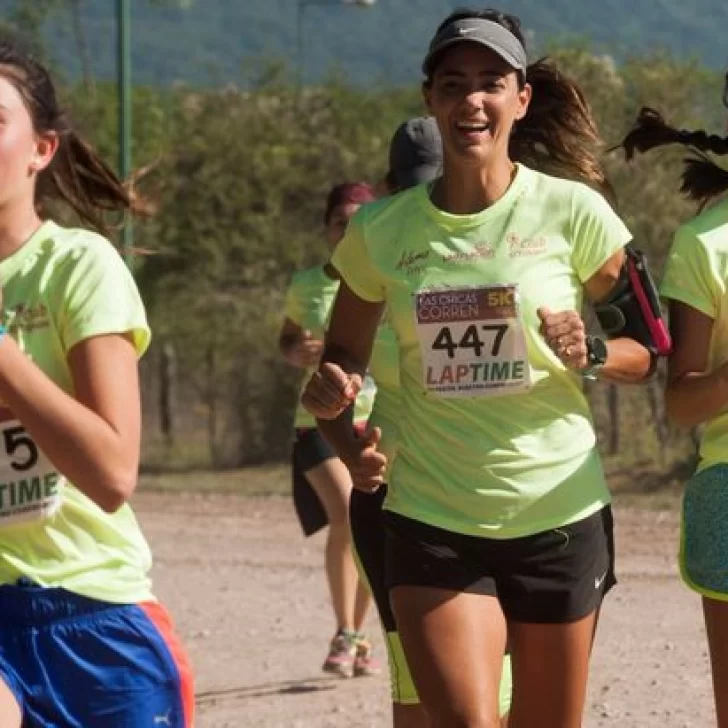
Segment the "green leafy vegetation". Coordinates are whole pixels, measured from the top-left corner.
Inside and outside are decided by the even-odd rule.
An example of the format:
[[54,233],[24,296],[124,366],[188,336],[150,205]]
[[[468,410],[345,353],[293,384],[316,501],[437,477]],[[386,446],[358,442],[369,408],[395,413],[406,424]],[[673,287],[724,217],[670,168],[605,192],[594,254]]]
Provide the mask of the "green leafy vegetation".
[[[158,7],[135,0],[134,165],[152,167],[140,189],[158,204],[156,216],[136,223],[136,244],[152,253],[136,259],[135,272],[147,304],[156,339],[143,364],[145,399],[145,462],[148,469],[244,466],[282,461],[288,456],[298,378],[277,353],[277,338],[286,286],[294,270],[325,260],[322,217],[325,196],[332,183],[360,179],[376,182],[384,175],[389,137],[401,120],[424,111],[418,89],[418,62],[430,31],[454,3],[431,0],[381,0],[373,10],[310,8],[307,13],[308,79],[337,63],[328,80],[299,89],[290,65],[274,60],[295,48],[295,3],[291,0],[207,0],[182,8],[171,0]],[[722,30],[728,17],[728,5],[708,0],[694,0],[690,14],[679,3],[663,0],[661,15],[626,0],[586,2],[513,0],[508,7],[524,16],[542,48],[547,38],[578,34],[579,40],[549,42],[548,53],[581,83],[603,131],[606,164],[619,199],[619,210],[659,275],[675,228],[696,210],[677,194],[683,152],[672,150],[653,154],[630,165],[606,149],[620,140],[643,104],[663,110],[675,124],[719,131],[725,127],[721,95]],[[79,126],[109,160],[117,159],[116,90],[112,82],[114,31],[111,3],[76,2],[90,61],[88,73],[82,74],[68,1],[32,0],[32,6],[0,0],[7,26],[23,25],[64,78],[63,93]],[[620,389],[597,383],[590,390],[600,441],[613,482],[627,489],[658,489],[683,479],[695,455],[694,435],[666,426],[659,379],[648,387]],[[656,42],[672,51],[646,51]],[[268,59],[244,66],[244,60],[256,57]],[[216,83],[244,79],[239,85]]]

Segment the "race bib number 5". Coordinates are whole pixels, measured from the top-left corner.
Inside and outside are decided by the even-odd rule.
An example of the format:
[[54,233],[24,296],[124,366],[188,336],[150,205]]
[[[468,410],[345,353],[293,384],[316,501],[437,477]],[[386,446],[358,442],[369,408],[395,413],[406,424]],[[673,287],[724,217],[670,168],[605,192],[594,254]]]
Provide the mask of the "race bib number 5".
[[530,371],[525,334],[519,311],[518,290],[517,285],[499,285],[495,286],[428,291],[416,293],[416,322],[423,363],[423,383],[426,390],[441,397],[455,397],[492,396],[524,392],[530,389]]
[[39,520],[51,516],[60,508],[62,488],[65,480],[56,470],[21,424],[11,414],[10,418],[0,421],[0,528],[12,524]]

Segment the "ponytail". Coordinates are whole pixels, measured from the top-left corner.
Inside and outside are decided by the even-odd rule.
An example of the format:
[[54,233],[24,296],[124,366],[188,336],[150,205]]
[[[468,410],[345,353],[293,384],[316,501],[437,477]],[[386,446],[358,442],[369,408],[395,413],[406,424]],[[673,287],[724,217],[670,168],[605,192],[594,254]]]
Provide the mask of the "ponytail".
[[108,235],[111,229],[104,213],[128,211],[139,214],[150,214],[151,207],[135,193],[132,184],[125,186],[113,171],[75,131],[67,129],[60,133],[59,147],[51,164],[39,174],[36,198],[39,205],[51,199],[58,199],[66,203],[84,223],[100,233]]
[[714,197],[728,191],[728,172],[708,158],[704,153],[709,152],[719,155],[728,155],[728,137],[723,137],[700,130],[694,131],[678,129],[667,124],[662,115],[656,110],[646,107],[641,109],[635,124],[619,146],[623,148],[627,161],[631,160],[636,152],[643,153],[661,146],[676,144],[691,147],[698,152],[684,160],[685,167],[682,176],[681,192],[691,199],[705,203]]
[[526,116],[515,125],[510,142],[510,152],[512,159],[549,174],[560,177],[583,182],[598,190],[614,205],[615,199],[614,191],[599,160],[602,142],[590,108],[583,94],[575,82],[560,72],[548,59],[540,59],[527,68],[527,81],[533,89],[531,102]]
[[728,171],[715,163],[703,154],[696,153],[694,157],[690,157],[685,160],[685,167],[682,178],[681,192],[693,200],[698,201],[704,204],[710,200],[728,191]]
[[54,158],[48,167],[38,174],[35,203],[41,210],[46,202],[57,199],[71,207],[82,221],[103,234],[111,232],[104,213],[129,211],[143,214],[150,213],[150,207],[133,192],[133,181],[125,186],[97,154],[71,127],[65,114],[59,105],[54,85],[46,67],[14,37],[2,35],[0,39],[0,76],[14,85],[29,111],[35,131],[40,134],[54,133],[59,138],[59,145]]

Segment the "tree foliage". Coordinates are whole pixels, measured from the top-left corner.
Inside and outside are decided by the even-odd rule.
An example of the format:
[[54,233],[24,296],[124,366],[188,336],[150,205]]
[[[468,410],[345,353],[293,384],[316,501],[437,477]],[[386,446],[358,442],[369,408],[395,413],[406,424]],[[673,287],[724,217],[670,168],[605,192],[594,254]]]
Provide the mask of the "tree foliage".
[[[354,88],[338,79],[299,91],[289,83],[289,70],[275,63],[256,68],[250,88],[227,87],[202,89],[181,86],[164,90],[136,87],[134,98],[135,161],[153,167],[143,189],[158,202],[158,213],[151,220],[137,223],[137,244],[154,252],[137,260],[135,271],[146,301],[156,339],[145,365],[147,445],[157,440],[159,367],[163,351],[176,359],[175,438],[191,459],[228,466],[282,459],[288,455],[298,376],[281,361],[276,344],[286,287],[293,270],[325,260],[321,209],[331,184],[360,178],[376,183],[385,172],[389,138],[400,120],[424,111],[418,89]],[[681,151],[653,153],[629,165],[606,147],[619,141],[644,103],[663,110],[677,124],[715,128],[720,123],[720,78],[693,62],[679,61],[665,55],[637,58],[619,66],[577,44],[549,49],[552,56],[581,83],[599,121],[606,144],[605,160],[619,199],[619,210],[659,273],[675,228],[696,210],[678,195]],[[589,391],[609,469],[643,467],[652,473],[668,474],[695,454],[692,439],[665,426],[660,387],[615,390],[599,383]],[[104,154],[113,159],[116,152],[115,88],[101,84],[93,97],[74,87],[65,91],[77,121]]]

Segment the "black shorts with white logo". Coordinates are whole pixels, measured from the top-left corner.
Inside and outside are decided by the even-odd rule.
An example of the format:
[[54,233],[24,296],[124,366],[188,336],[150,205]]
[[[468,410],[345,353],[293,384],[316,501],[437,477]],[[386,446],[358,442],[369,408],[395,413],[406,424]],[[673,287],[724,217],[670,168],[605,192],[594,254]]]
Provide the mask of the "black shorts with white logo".
[[389,589],[399,586],[424,586],[454,591],[497,596],[507,620],[526,623],[568,623],[585,617],[599,607],[604,596],[615,584],[613,522],[611,507],[607,507],[580,521],[529,536],[512,539],[494,539],[460,534],[442,529],[390,512],[385,512],[386,542],[386,581]]

